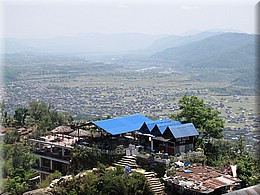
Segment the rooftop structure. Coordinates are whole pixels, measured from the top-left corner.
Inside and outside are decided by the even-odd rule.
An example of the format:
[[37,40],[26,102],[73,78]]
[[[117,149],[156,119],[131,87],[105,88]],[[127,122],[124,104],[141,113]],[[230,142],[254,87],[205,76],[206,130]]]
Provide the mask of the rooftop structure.
[[110,119],[98,121],[93,122],[96,126],[102,129],[112,135],[117,135],[125,133],[133,132],[134,131],[139,130],[144,122],[151,122],[152,120],[140,114],[135,114],[137,115],[134,115],[122,117]]
[[161,120],[151,122],[145,122],[140,129],[140,144],[145,146],[151,150],[163,151],[173,155],[180,153],[185,153],[189,151],[194,151],[194,137],[198,136],[199,132],[196,129],[192,123],[183,124],[179,121]]
[[78,139],[77,137],[70,136],[62,134],[55,134],[57,135],[52,135],[44,136],[39,139],[30,139],[30,141],[33,145],[33,150],[32,155],[39,157],[39,161],[38,162],[33,168],[35,170],[39,172],[41,180],[45,178],[48,174],[52,173],[56,170],[59,170],[62,174],[66,174],[69,167],[70,161],[70,153],[73,147],[73,143],[74,145]]
[[159,124],[164,124],[170,122],[170,120],[168,119],[164,120],[157,120],[148,122],[144,122],[141,128],[140,129],[143,133],[147,133],[147,134],[151,132],[154,127]]
[[152,129],[151,134],[155,135],[156,136],[161,136],[167,128],[168,126],[177,125],[181,124],[181,122],[177,121],[168,121],[168,122],[156,124],[154,128]]
[[221,194],[227,192],[231,186],[234,187],[240,186],[241,180],[237,178],[235,178],[230,175],[226,174],[215,168],[211,167],[193,164],[192,166],[186,168],[182,167],[179,168],[175,176],[165,177],[164,179],[176,194],[180,193],[187,194],[212,194],[217,193]]
[[199,134],[195,127],[192,123],[186,123],[188,124],[183,124],[171,125],[167,127],[172,134],[176,139],[179,138],[187,137],[192,136],[198,136]]

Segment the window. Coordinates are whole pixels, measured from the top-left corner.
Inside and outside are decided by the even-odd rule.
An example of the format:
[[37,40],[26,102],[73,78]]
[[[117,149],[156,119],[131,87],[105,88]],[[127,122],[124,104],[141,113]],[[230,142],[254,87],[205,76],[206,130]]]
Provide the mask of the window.
[[189,137],[183,137],[182,140],[183,141],[189,140]]

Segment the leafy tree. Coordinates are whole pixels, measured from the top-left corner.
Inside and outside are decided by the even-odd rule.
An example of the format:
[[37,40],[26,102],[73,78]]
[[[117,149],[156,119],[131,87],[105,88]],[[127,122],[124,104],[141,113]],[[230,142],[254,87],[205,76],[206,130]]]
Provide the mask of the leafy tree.
[[117,161],[122,158],[123,155],[121,154],[102,154],[93,148],[92,149],[94,150],[88,151],[89,150],[80,149],[79,147],[75,146],[72,151],[71,155],[70,172],[70,173],[74,173],[74,174],[87,169],[91,169],[98,166],[99,164],[99,162],[101,162],[106,165],[112,165],[113,162]]
[[121,167],[117,167],[116,170],[107,170],[105,166],[101,164],[98,165],[98,170],[94,172],[85,172],[83,176],[79,177],[73,177],[69,180],[64,180],[56,185],[52,189],[52,193],[59,195],[64,194],[75,194],[76,191],[80,195],[104,194],[123,195],[150,195],[154,193],[151,190],[148,182],[144,176],[140,173],[132,172],[134,173],[128,174],[124,173],[124,171]]
[[243,137],[240,133],[239,138],[236,142],[235,145],[235,152],[238,154],[244,155],[242,154],[244,154],[244,150],[246,145],[245,143],[245,140],[244,135]]
[[3,159],[5,160],[2,168],[3,178],[7,178],[7,180],[4,186],[4,191],[13,194],[23,194],[23,192],[28,191],[30,186],[29,185],[29,179],[33,177],[35,177],[36,172],[30,170],[32,165],[34,164],[35,157],[33,157],[30,153],[29,147],[28,145],[24,145],[24,143],[16,143],[12,144],[5,144],[1,147],[3,147]]
[[247,186],[251,186],[254,185],[259,184],[260,178],[260,170],[258,162],[257,164],[257,159],[251,154],[249,153],[247,154],[237,155],[235,159],[233,159],[233,163],[237,165],[237,174],[240,179],[244,181],[245,181]]
[[29,107],[28,111],[30,118],[29,117],[27,121],[31,124],[29,125],[35,124],[38,132],[34,132],[34,134],[36,137],[41,135],[45,133],[47,131],[45,130],[50,130],[56,127],[57,126],[61,125],[70,120],[69,119],[69,118],[60,113],[55,110],[53,105],[50,105],[43,102],[39,102],[35,101],[29,103]]
[[224,121],[223,119],[219,118],[220,112],[211,107],[206,105],[203,100],[195,96],[187,97],[189,96],[183,96],[179,101],[179,105],[181,112],[176,114],[171,115],[170,118],[181,121],[182,123],[186,123],[190,122],[194,124],[194,125],[198,130],[203,139],[209,139],[214,138],[218,139],[223,137],[223,133]]
[[26,108],[19,108],[15,110],[14,119],[17,120],[18,125],[24,126],[25,125],[25,121],[26,117],[28,114],[28,109]]
[[255,185],[259,183],[260,179],[260,172],[259,157],[256,157],[256,154],[253,153],[249,151],[245,151],[245,141],[243,136],[241,135],[240,135],[238,140],[234,143],[233,157],[232,162],[237,165],[237,174],[240,179],[246,182],[246,185],[249,186]]
[[4,139],[4,143],[8,144],[12,144],[18,141],[20,136],[20,133],[16,130],[11,130],[13,131],[9,131],[5,133]]
[[5,191],[10,193],[12,195],[18,195],[22,194],[28,190],[28,186],[26,182],[25,183],[24,179],[19,176],[15,176],[15,177],[8,180],[6,184],[4,189]]
[[47,104],[43,102],[34,101],[29,103],[29,111],[30,115],[35,121],[39,121],[42,117],[48,113],[51,107]]

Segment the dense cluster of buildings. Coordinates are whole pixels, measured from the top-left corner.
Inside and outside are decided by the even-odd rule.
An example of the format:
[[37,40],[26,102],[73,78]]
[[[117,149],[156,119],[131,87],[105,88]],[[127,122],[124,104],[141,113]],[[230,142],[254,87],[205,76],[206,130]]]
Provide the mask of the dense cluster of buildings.
[[172,90],[166,88],[133,86],[133,87],[126,86],[123,84],[120,86],[92,86],[93,84],[86,85],[85,87],[59,87],[52,85],[45,87],[39,83],[29,87],[27,82],[20,82],[19,84],[7,85],[5,91],[7,92],[5,98],[6,100],[13,108],[26,105],[28,102],[38,100],[54,105],[56,109],[62,111],[76,115],[82,115],[94,118],[99,117],[104,117],[108,115],[114,117],[121,116],[125,114],[143,113],[144,114],[157,117],[164,117],[169,111],[177,110],[178,106],[174,101],[176,97],[176,93]]
[[[83,87],[75,86],[76,87],[65,86],[61,86],[53,84],[44,85],[37,81],[32,81],[31,85],[24,81],[6,85],[4,91],[5,100],[12,109],[19,107],[24,107],[28,102],[38,100],[54,105],[57,110],[66,112],[72,115],[78,120],[89,118],[102,118],[107,116],[116,117],[124,115],[129,115],[137,113],[141,113],[147,116],[158,118],[166,118],[172,113],[178,112],[179,108],[177,100],[181,98],[184,94],[196,91],[192,89],[183,90],[171,87],[150,86],[134,85],[123,83],[117,85],[111,86],[105,83],[98,84],[96,80],[92,82],[91,79]],[[239,97],[237,96],[217,99],[209,95],[204,97],[207,104],[220,110],[227,123],[226,125],[227,129],[232,130],[225,133],[225,137],[230,140],[234,139],[238,139],[240,133],[244,131],[249,140],[253,137],[257,142],[257,132],[255,131],[258,127],[260,119],[255,113],[255,108],[248,108],[242,105],[252,103],[252,100],[245,97]]]

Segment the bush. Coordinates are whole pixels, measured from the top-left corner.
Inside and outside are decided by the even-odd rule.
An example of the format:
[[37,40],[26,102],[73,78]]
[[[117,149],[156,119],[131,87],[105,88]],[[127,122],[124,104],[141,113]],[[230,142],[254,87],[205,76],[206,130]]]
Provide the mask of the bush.
[[36,186],[39,188],[44,188],[49,186],[54,179],[58,179],[63,175],[57,170],[53,173],[52,173],[46,177],[47,178]]
[[52,188],[52,192],[56,195],[71,194],[77,194],[82,195],[88,194],[90,195],[95,194],[128,195],[134,194],[139,195],[150,195],[154,193],[151,190],[148,182],[144,176],[140,173],[135,172],[130,174],[124,173],[124,170],[121,168],[114,170],[106,170],[104,165],[99,164],[98,170],[95,172],[85,172],[82,177],[74,177],[70,180],[64,180],[54,185],[54,188]]

